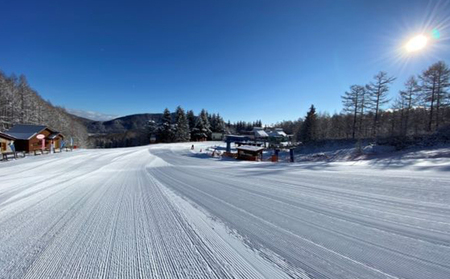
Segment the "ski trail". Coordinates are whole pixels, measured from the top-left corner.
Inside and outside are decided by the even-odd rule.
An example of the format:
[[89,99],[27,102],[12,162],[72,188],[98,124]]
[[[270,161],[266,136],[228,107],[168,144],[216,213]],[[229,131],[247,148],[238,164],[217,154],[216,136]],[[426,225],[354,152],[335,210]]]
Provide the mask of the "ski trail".
[[[48,172],[42,173],[41,168],[29,171],[26,176],[15,174],[5,175],[8,184],[0,186],[0,196],[6,197],[0,205],[0,278],[27,278],[32,279],[55,278],[292,278],[286,271],[261,256],[259,252],[250,249],[239,239],[229,233],[224,225],[211,219],[206,214],[175,194],[150,174],[149,170],[167,168],[172,165],[149,153],[146,147],[103,151],[95,157],[97,151],[73,152],[70,166],[58,168],[58,162],[50,156],[39,160],[46,163]],[[297,273],[295,278],[308,278],[306,274]],[[23,164],[35,166],[35,162],[25,160]]]
[[[416,171],[410,168],[403,169],[371,168],[367,165],[331,164],[287,164],[251,163],[213,159],[189,150],[191,143],[180,143],[131,148],[100,150],[88,150],[28,158],[0,164],[0,278],[218,278],[323,278],[400,279],[450,278],[450,186],[450,175],[441,171]],[[211,143],[195,143],[196,148],[204,149]]]

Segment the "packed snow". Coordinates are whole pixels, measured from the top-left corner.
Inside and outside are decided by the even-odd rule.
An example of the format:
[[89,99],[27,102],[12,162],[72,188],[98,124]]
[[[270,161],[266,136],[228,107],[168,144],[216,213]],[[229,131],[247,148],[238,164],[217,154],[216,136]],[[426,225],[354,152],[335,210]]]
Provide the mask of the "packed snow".
[[192,142],[128,148],[78,151],[29,157],[0,164],[0,278],[332,278],[450,278],[450,158],[404,158],[400,160],[371,160],[352,162],[312,162],[290,163],[242,162],[208,155],[210,143],[195,144],[195,150],[190,150]]

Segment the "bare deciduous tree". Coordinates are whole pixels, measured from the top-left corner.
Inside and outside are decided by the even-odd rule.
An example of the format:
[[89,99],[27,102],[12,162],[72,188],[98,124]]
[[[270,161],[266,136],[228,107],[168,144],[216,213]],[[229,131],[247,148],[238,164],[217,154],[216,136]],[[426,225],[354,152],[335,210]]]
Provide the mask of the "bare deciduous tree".
[[387,95],[389,90],[389,86],[395,79],[395,77],[389,77],[386,72],[381,71],[376,75],[374,77],[374,81],[368,84],[366,88],[369,94],[371,107],[374,113],[373,131],[373,137],[376,138],[378,134],[379,126],[379,118],[380,110],[384,104],[388,104],[389,100]]

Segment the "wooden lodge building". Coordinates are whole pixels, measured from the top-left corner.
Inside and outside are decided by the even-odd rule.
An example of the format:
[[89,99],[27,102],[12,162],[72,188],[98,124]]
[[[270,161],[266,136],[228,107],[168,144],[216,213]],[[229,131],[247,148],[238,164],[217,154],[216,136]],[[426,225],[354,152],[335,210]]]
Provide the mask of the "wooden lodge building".
[[49,150],[53,142],[54,148],[60,148],[64,137],[60,132],[55,131],[51,129],[46,126],[40,125],[16,125],[7,131],[7,135],[8,135],[14,138],[14,144],[16,151],[21,151],[29,153],[38,150],[42,150],[42,140],[37,138],[39,134],[45,136],[45,149]]
[[237,148],[237,159],[243,160],[254,161],[261,161],[262,159],[264,147],[259,146],[243,145],[238,147]]

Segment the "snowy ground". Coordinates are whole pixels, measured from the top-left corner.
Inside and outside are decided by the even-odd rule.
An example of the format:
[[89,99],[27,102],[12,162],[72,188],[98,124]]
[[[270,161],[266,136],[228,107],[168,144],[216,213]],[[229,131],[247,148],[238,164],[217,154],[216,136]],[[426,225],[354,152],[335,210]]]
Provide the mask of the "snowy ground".
[[[361,150],[359,155],[354,144],[341,144],[337,143],[318,147],[301,147],[299,151],[296,152],[295,161],[299,162],[306,161],[326,161],[330,162],[339,161],[346,161],[373,160],[377,161],[384,160],[403,160],[416,159],[441,158],[450,158],[450,144],[444,144],[428,147],[412,146],[403,150],[397,151],[394,146],[387,146],[383,145],[372,147],[369,145],[362,145]],[[289,153],[285,151],[281,153],[280,160],[289,161]],[[272,154],[272,151],[267,151],[268,156]]]
[[169,144],[132,148],[101,150],[83,150],[74,152],[33,157],[0,164],[0,278],[381,278],[450,279],[450,158],[358,161],[354,162],[255,163],[220,160],[198,152],[208,146],[196,144],[196,152],[189,151],[190,144]]

